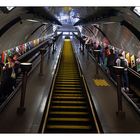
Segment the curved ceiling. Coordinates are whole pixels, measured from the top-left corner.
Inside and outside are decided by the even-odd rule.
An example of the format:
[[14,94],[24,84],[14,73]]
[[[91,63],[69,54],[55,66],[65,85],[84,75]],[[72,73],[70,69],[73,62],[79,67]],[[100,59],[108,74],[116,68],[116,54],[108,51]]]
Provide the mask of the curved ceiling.
[[114,22],[120,22],[123,20],[127,21],[130,25],[131,23],[138,31],[140,28],[140,19],[131,9],[131,7],[72,7],[68,6],[66,7],[20,7],[14,8],[11,12],[7,13],[0,13],[0,29],[9,22],[18,17],[22,18],[20,19],[22,20],[26,20],[30,19],[35,22],[46,23],[51,22],[52,24],[56,24],[61,25],[61,23],[63,24],[82,25],[89,24],[87,25],[94,24],[104,24]]
[[[6,36],[12,28],[16,31],[18,30],[18,31],[20,35],[20,30],[24,30],[22,31],[25,32],[23,36],[25,35],[29,36],[33,34],[38,31],[39,31],[39,28],[43,28],[46,26],[53,28],[54,27],[49,25],[53,24],[52,25],[56,24],[59,25],[58,27],[63,24],[67,24],[76,25],[80,27],[79,24],[83,29],[84,27],[84,32],[90,33],[92,34],[93,29],[93,25],[98,25],[102,27],[104,25],[108,25],[114,23],[120,23],[131,30],[131,32],[138,35],[137,37],[139,38],[140,28],[140,18],[132,11],[132,7],[74,7],[66,6],[64,7],[17,7],[12,10],[13,11],[7,12],[3,12],[5,11],[1,9],[4,7],[0,7],[0,32],[1,34]],[[18,24],[23,23],[24,26]],[[47,32],[42,30],[44,34],[45,33]],[[15,19],[19,19],[20,20],[15,20]],[[17,26],[17,28],[14,27]],[[25,29],[20,29],[23,28]],[[8,30],[3,30],[6,29]]]

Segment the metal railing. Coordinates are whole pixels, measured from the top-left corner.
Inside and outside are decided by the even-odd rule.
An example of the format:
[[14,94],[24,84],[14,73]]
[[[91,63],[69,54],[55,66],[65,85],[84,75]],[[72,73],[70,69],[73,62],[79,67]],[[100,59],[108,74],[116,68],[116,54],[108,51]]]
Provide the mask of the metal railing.
[[96,128],[98,133],[103,133],[103,130],[99,119],[96,111],[95,108],[93,101],[91,97],[91,94],[90,94],[88,86],[83,73],[82,70],[79,59],[76,54],[74,48],[73,48],[75,55],[75,57],[78,68],[80,74],[81,84],[83,85],[82,88],[84,92],[87,96],[89,103],[90,108],[92,113],[92,116],[94,120]]
[[56,79],[57,74],[59,69],[61,57],[62,57],[62,51],[63,47],[62,46],[58,60],[58,62],[56,66],[55,71],[52,82],[50,87],[50,91],[46,102],[46,106],[44,112],[41,122],[41,124],[39,128],[39,133],[43,133],[45,130],[47,120],[48,116],[48,114],[50,106],[52,96],[53,92]]

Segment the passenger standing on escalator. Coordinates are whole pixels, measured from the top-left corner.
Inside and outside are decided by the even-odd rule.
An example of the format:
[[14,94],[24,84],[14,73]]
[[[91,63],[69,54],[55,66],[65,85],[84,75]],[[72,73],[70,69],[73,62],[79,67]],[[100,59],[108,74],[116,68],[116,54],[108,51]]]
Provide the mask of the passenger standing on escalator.
[[114,70],[113,66],[115,65],[115,55],[112,48],[111,50],[110,48],[110,53],[107,57],[107,68],[108,66],[110,76],[115,80]]
[[89,37],[88,37],[85,43],[86,45],[87,51],[89,52],[91,45],[91,41]]
[[16,82],[16,78],[15,65],[15,61],[11,55],[9,58],[8,56],[8,62],[9,76],[9,85],[11,85],[12,89],[15,89]]
[[110,50],[108,46],[106,46],[104,50],[104,67],[107,72],[108,72],[107,65],[107,59],[110,54]]
[[84,53],[85,41],[86,41],[85,38],[87,37],[83,36],[82,37],[82,43],[83,51]]
[[53,43],[52,39],[49,39],[48,44],[48,58],[50,58],[51,48]]
[[85,42],[84,37],[79,36],[81,37],[79,37],[80,43],[80,48],[81,52],[84,52],[84,46]]
[[129,83],[128,76],[128,72],[127,67],[128,69],[128,63],[127,59],[124,58],[122,54],[119,54],[119,57],[116,61],[117,66],[125,67],[124,68],[122,75],[122,82],[123,90],[129,91]]
[[3,92],[3,96],[6,97],[12,92],[15,87],[16,81],[16,75],[14,69],[14,62],[11,56],[10,55],[7,59],[7,63],[3,66],[3,80],[1,90]]
[[104,47],[102,42],[100,42],[100,63],[103,67],[104,63]]
[[100,65],[101,63],[101,56],[102,52],[101,51],[101,47],[100,42],[97,46],[96,50],[99,50],[98,57],[98,61]]

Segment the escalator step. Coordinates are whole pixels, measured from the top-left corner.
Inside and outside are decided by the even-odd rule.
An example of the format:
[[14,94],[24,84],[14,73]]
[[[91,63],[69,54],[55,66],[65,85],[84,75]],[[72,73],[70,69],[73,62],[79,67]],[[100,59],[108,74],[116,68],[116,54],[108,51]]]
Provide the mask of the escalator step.
[[82,91],[76,90],[72,91],[74,90],[62,90],[64,89],[56,90],[55,88],[54,93],[82,93]]
[[[60,94],[63,92],[59,93],[55,92],[54,96],[58,96],[67,97],[72,97],[70,96],[75,97],[73,96],[77,97],[81,97],[83,95],[79,94],[67,94],[70,92],[68,92],[64,94]],[[81,92],[80,91],[80,93],[81,93]]]
[[[66,84],[65,85],[65,87],[77,87],[75,88],[80,87],[82,86],[75,84],[76,85]],[[59,83],[54,84],[57,86],[55,87],[63,87],[64,85],[63,85]]]
[[86,109],[88,107],[84,106],[64,106],[58,105],[60,106],[51,106],[51,108],[56,108],[61,109],[65,108],[63,109]]
[[65,79],[68,80],[66,79],[75,80],[79,80],[80,82],[80,77],[77,75],[71,75],[67,76],[63,75],[62,77],[62,75],[58,75],[56,79],[57,80],[61,79]]
[[47,128],[52,129],[91,129],[91,126],[87,126],[77,125],[48,125]]
[[95,127],[93,124],[95,124],[94,123],[89,106],[88,102],[87,101],[87,97],[83,91],[81,80],[78,67],[75,58],[70,41],[66,41],[64,47],[61,58],[60,65],[56,78],[50,105],[49,108],[47,122],[45,128],[45,132],[58,133],[56,132],[64,133],[68,132],[72,133],[73,132],[75,133],[88,132],[86,133],[93,132],[93,128],[96,133],[97,132]]
[[60,100],[62,101],[57,101],[59,100],[55,101],[53,99],[52,103],[67,104],[85,104],[87,102],[81,101],[65,101],[67,100],[64,101]]
[[55,89],[60,90],[81,90],[81,88],[79,87],[65,87],[55,86]]
[[60,81],[56,81],[56,84],[63,84],[63,86],[66,84],[76,85],[80,85],[80,82],[70,82]]
[[84,97],[68,97],[64,96],[66,97],[58,96],[54,96],[51,98],[55,99],[53,98],[58,99],[79,99],[77,100],[81,99],[84,99]]
[[72,112],[60,111],[56,112],[58,111],[51,111],[50,114],[55,114],[60,115],[58,114],[65,115],[87,115],[89,113],[85,112]]
[[49,118],[49,121],[62,121],[60,122],[67,121],[75,121],[73,122],[78,121],[76,122],[80,121],[84,122],[88,122],[91,121],[87,118],[51,118],[53,117]]
[[52,104],[50,105],[55,106],[63,106],[61,105],[66,106],[82,106],[80,105],[85,106],[88,104],[84,103],[80,104],[74,103],[76,104],[70,103],[58,103],[52,102]]
[[79,82],[80,83],[79,79],[66,79],[61,78],[55,82]]
[[75,72],[66,72],[65,70],[61,72],[58,72],[58,76],[68,76],[72,75],[79,76],[79,74]]

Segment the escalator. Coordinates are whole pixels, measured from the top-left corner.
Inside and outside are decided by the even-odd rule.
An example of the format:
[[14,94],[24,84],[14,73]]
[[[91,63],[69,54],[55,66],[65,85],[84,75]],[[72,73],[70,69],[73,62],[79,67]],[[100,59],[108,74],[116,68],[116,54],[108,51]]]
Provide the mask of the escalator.
[[87,96],[84,91],[83,88],[80,76],[78,67],[75,56],[74,55],[71,43],[69,39],[65,39],[62,54],[60,61],[59,67],[55,80],[53,88],[52,95],[50,100],[50,104],[48,108],[48,111],[45,112],[45,116],[43,120],[43,126],[41,132],[46,133],[98,133],[100,132],[95,118],[95,114],[93,115]]

